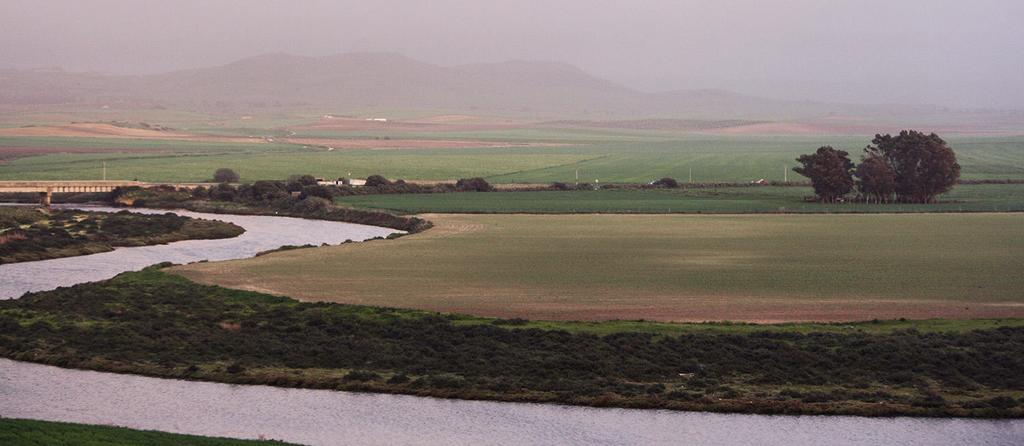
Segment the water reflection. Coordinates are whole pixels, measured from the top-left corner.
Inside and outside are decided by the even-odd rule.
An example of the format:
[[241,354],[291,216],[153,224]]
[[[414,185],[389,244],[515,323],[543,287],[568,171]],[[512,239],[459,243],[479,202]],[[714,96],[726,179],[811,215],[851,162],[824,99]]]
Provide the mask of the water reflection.
[[[1000,420],[769,416],[587,408],[547,405],[448,400],[403,396],[191,382],[67,369],[0,359],[0,416],[123,426],[192,434],[244,438],[266,437],[313,445],[360,444],[448,445],[452,444],[707,445],[1024,445],[1024,420]],[[278,217],[242,216],[176,212],[182,215],[228,221],[244,227],[248,232],[234,239],[179,242],[167,245],[118,249],[109,253],[0,266],[0,298],[13,298],[25,293],[109,278],[119,273],[166,261],[178,263],[246,258],[258,252],[286,245],[340,243],[346,240],[362,240],[395,232],[389,229],[352,224]]]
[[[80,283],[108,279],[122,272],[136,270],[160,262],[188,263],[203,260],[211,261],[248,258],[259,252],[277,248],[285,245],[324,244],[338,244],[347,240],[360,241],[402,231],[365,225],[284,217],[226,215],[176,211],[178,215],[231,222],[246,229],[245,233],[235,238],[215,240],[192,240],[152,246],[119,248],[111,252],[75,257],[0,265],[0,299],[17,298],[26,292],[48,290]],[[122,209],[94,206],[73,206],[80,209],[114,212]],[[143,209],[130,209],[134,213],[161,213],[166,211]]]
[[586,445],[1016,445],[1024,444],[1024,420],[988,420],[744,415],[586,408],[548,405],[450,400],[416,397],[181,381],[67,369],[0,359],[0,416],[114,425],[203,435],[254,438],[261,436],[312,445],[358,444],[363,445],[539,444]]

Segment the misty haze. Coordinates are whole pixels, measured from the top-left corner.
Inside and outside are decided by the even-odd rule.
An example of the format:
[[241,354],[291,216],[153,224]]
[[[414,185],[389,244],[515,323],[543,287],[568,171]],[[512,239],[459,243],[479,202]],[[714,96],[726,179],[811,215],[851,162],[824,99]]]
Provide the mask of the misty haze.
[[0,66],[19,69],[61,67],[70,72],[138,74],[217,66],[255,55],[278,53],[320,57],[353,52],[393,52],[426,62],[447,66],[513,60],[562,62],[634,89],[650,92],[695,89],[721,89],[768,98],[826,102],[923,104],[962,108],[1024,108],[1024,57],[1018,43],[1024,40],[1024,5],[1018,2],[991,0],[968,2],[919,0],[822,2],[800,0],[769,3],[743,0],[708,3],[692,1],[599,2],[557,0],[540,5],[515,1],[488,1],[486,5],[447,0],[429,2],[263,1],[174,2],[101,0],[88,2],[11,0],[0,5]]
[[1024,25],[1024,2],[1006,0],[550,1],[0,0],[0,444],[617,445],[1024,445]]

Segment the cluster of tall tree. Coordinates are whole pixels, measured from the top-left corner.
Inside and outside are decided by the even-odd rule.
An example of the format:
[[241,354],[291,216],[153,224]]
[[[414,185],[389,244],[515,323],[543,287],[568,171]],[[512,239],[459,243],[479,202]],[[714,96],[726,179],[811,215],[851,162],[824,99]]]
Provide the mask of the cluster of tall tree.
[[827,146],[822,147],[812,154],[803,155],[796,160],[801,164],[793,170],[811,180],[818,200],[824,202],[837,202],[856,189],[862,200],[873,202],[931,203],[940,195],[952,189],[961,175],[954,151],[936,133],[926,134],[912,130],[904,130],[898,135],[876,135],[871,144],[865,148],[860,164],[854,165],[847,152]]

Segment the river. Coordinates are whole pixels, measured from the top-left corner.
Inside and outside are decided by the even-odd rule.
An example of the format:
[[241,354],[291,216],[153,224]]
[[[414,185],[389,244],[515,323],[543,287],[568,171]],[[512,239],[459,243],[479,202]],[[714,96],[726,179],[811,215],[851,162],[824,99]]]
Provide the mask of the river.
[[[235,238],[211,240],[190,240],[161,245],[117,248],[113,251],[91,255],[0,265],[0,299],[16,298],[29,291],[41,291],[74,284],[108,279],[122,272],[136,270],[161,262],[188,263],[204,260],[215,261],[248,258],[259,252],[278,248],[287,245],[305,245],[338,244],[348,240],[361,241],[402,231],[378,227],[348,223],[275,216],[250,216],[174,211],[177,215],[230,222],[245,228],[245,233]],[[96,206],[53,206],[94,211],[116,212],[124,209]],[[163,213],[168,211],[145,209],[131,209],[132,213]]]
[[[69,369],[0,359],[0,416],[111,425],[202,435],[248,438],[264,437],[312,445],[361,444],[408,444],[431,445],[469,444],[652,445],[886,445],[1024,445],[1024,420],[993,420],[841,417],[837,416],[774,416],[573,407],[536,404],[450,400],[404,396],[194,382]],[[287,244],[331,244],[388,235],[394,230],[352,224],[277,217],[222,215],[177,212],[183,215],[228,221],[246,228],[246,233],[234,239],[182,241],[166,245],[118,249],[109,253],[0,266],[0,296],[13,299],[27,292],[110,278],[118,273],[165,261],[180,263],[243,258]]]

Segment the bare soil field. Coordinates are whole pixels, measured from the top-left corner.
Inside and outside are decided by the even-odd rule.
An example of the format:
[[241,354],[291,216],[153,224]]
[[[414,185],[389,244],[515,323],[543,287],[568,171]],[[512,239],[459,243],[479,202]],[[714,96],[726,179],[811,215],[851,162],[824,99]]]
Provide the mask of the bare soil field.
[[47,154],[56,153],[142,153],[153,152],[149,149],[124,147],[4,147],[0,149],[0,165],[17,158]]
[[415,132],[448,132],[498,130],[527,127],[530,125],[521,121],[464,115],[438,115],[419,119],[376,121],[371,118],[325,117],[314,123],[289,127],[294,130],[319,131],[349,131],[353,132],[366,131]]
[[423,139],[341,139],[319,138],[286,138],[281,140],[290,143],[326,147],[337,150],[397,150],[420,149],[449,149],[472,148],[503,148],[526,147],[548,147],[563,146],[567,144],[549,143],[521,142],[484,141],[476,140],[445,140]]
[[281,252],[242,261],[206,263],[175,267],[173,271],[200,282],[288,296],[300,299],[544,320],[617,320],[782,322],[896,319],[1024,317],[1024,214],[929,214],[925,215],[762,215],[756,216],[686,215],[425,215],[437,226],[425,232],[393,240]]
[[0,129],[0,136],[17,137],[80,137],[171,140],[225,142],[261,143],[265,140],[261,138],[237,137],[229,137],[201,135],[175,131],[161,131],[117,126],[105,123],[74,123],[62,126],[35,126]]
[[[814,120],[792,121],[773,121],[675,119],[604,120],[562,120],[533,122],[520,120],[463,115],[440,115],[408,120],[375,121],[371,119],[343,117],[323,118],[314,123],[289,127],[295,131],[380,132],[457,132],[494,131],[516,129],[580,129],[645,130],[726,135],[788,135],[792,136],[809,135],[815,136],[834,135],[873,135],[877,133],[898,133],[903,127],[881,123],[855,116],[837,116]],[[932,126],[918,126],[941,134],[958,135],[999,136],[1015,135],[1022,133],[999,123],[986,124],[968,124]]]
[[699,131],[734,128],[735,127],[761,123],[760,121],[737,120],[707,120],[685,119],[639,119],[637,120],[567,120],[551,121],[538,124],[538,126],[552,128],[590,128],[636,130],[690,131]]
[[707,133],[730,135],[852,135],[896,134],[908,127],[917,127],[944,135],[1006,136],[1019,134],[1022,132],[1009,130],[996,126],[972,125],[912,126],[900,126],[870,122],[864,122],[855,118],[849,119],[826,119],[815,121],[774,122],[764,122],[709,129]]

